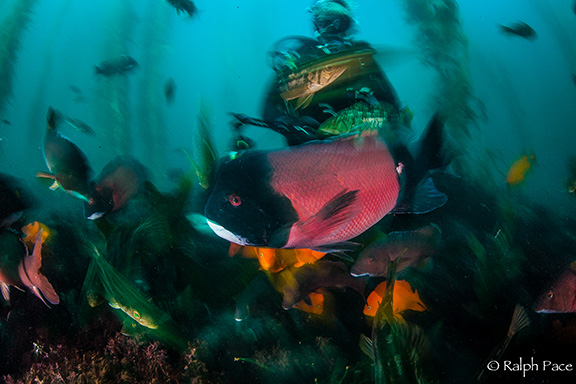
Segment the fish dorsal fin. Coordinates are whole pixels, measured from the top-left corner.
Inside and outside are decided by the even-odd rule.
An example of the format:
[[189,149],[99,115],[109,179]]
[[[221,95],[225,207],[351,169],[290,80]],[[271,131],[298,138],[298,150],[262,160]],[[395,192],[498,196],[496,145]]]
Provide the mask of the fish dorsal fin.
[[355,203],[358,197],[358,190],[349,191],[345,190],[335,196],[329,201],[315,214],[299,225],[300,229],[303,234],[310,234],[310,238],[321,238],[329,235],[337,231],[355,212]]
[[507,336],[511,338],[518,332],[526,327],[530,325],[530,320],[526,311],[523,307],[517,304],[515,308],[510,326],[508,332]]
[[19,275],[23,283],[39,298],[47,305],[45,299],[52,304],[59,304],[59,297],[48,280],[40,271],[42,264],[42,256],[41,252],[42,246],[42,228],[40,228],[36,237],[32,254],[25,256],[24,260],[19,263]]

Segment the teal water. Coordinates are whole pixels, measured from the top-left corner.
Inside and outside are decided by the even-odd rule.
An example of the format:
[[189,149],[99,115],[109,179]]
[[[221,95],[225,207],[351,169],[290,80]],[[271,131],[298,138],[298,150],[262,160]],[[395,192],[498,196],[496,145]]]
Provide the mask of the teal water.
[[[62,375],[71,373],[53,351],[64,351],[60,356],[87,356],[82,369],[97,377],[94,366],[109,364],[110,376],[101,376],[102,382],[117,382],[121,371],[134,382],[164,375],[175,382],[273,382],[374,383],[373,362],[359,348],[359,333],[371,336],[370,322],[362,313],[364,299],[353,290],[329,289],[333,308],[320,316],[281,308],[282,294],[275,291],[255,260],[228,256],[228,242],[195,231],[185,216],[193,211],[201,213],[205,196],[200,186],[178,201],[178,182],[191,166],[181,149],[194,153],[200,111],[207,112],[217,153],[226,154],[232,137],[230,112],[260,117],[266,90],[274,75],[268,55],[276,40],[292,35],[314,36],[307,8],[312,1],[196,1],[200,12],[191,19],[162,0],[79,2],[64,0],[30,2],[28,18],[13,14],[21,0],[0,1],[1,50],[12,66],[0,66],[13,87],[0,90],[0,172],[21,178],[37,202],[12,229],[38,220],[53,228],[52,241],[45,246],[45,273],[61,297],[61,303],[49,309],[30,293],[12,289],[12,303],[1,303],[1,374],[32,383],[33,377],[55,377],[54,367],[59,361]],[[573,382],[574,373],[545,370],[544,362],[576,365],[575,314],[540,314],[531,310],[535,299],[576,257],[575,196],[567,191],[566,182],[576,177],[567,169],[576,141],[576,17],[573,1],[356,1],[357,39],[370,42],[380,53],[377,57],[404,105],[413,111],[413,135],[416,140],[437,108],[458,120],[462,109],[445,107],[450,100],[473,110],[474,117],[448,129],[457,164],[439,183],[450,202],[432,214],[410,218],[387,217],[378,227],[384,232],[411,230],[433,222],[443,229],[442,251],[428,267],[399,276],[411,282],[430,311],[406,316],[425,331],[431,349],[416,363],[432,382],[474,382],[494,349],[505,337],[516,303],[525,307],[532,324],[518,334],[498,363],[535,360],[540,371],[525,373],[503,368],[481,379],[491,383],[523,377],[526,382]],[[42,152],[48,106],[89,124],[97,132],[93,137],[67,126],[61,131],[86,154],[96,175],[115,155],[131,155],[148,167],[151,182],[160,192],[135,199],[129,207],[99,223],[84,220],[82,202],[35,179],[36,172],[47,171]],[[85,278],[93,259],[93,242],[123,277],[107,274],[113,288],[98,288],[105,303],[93,308],[86,305]],[[124,295],[131,305],[152,313],[163,326],[152,330],[135,324],[125,312],[108,306],[112,296]],[[124,76],[107,79],[95,75],[95,65],[125,53],[139,61],[139,67]],[[530,152],[538,159],[521,186],[507,187],[504,176],[514,161]],[[285,147],[284,137],[270,130],[248,126],[244,132],[261,150]],[[424,6],[446,7],[456,4],[456,21],[418,19]],[[527,22],[538,34],[534,41],[501,33],[499,26],[519,21]],[[234,322],[236,306],[246,292],[259,310],[243,322]],[[485,267],[470,243],[471,234],[480,240],[488,254]],[[163,88],[170,77],[176,85],[173,102],[167,102]],[[141,364],[122,362],[122,356],[153,361],[147,373]],[[468,98],[459,98],[446,89],[470,92]],[[382,280],[370,279],[365,296]],[[9,37],[16,37],[19,43],[8,47]],[[433,51],[446,53],[446,57],[428,55]],[[440,40],[426,39],[438,33]]]

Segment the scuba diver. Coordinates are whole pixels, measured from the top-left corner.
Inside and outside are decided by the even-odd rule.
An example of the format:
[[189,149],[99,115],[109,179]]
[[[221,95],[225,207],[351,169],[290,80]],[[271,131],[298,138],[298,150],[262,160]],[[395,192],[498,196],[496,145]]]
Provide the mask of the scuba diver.
[[363,111],[385,104],[387,113],[394,112],[397,116],[400,109],[400,102],[395,90],[373,56],[378,52],[366,42],[353,40],[351,36],[355,29],[356,23],[350,6],[346,0],[319,0],[307,10],[312,13],[316,39],[302,36],[292,36],[284,38],[275,44],[270,54],[273,68],[276,75],[267,93],[262,112],[262,119],[256,119],[240,114],[233,114],[237,121],[235,128],[238,137],[242,137],[240,133],[242,125],[252,125],[270,128],[284,135],[289,145],[296,145],[319,138],[317,131],[321,124],[341,111],[362,101]]

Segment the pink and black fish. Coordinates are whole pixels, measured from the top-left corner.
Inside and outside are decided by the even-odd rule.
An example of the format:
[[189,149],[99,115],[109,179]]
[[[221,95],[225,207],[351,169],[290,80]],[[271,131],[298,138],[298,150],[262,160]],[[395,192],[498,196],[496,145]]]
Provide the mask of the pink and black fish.
[[340,249],[332,245],[347,241],[361,234],[396,208],[403,213],[425,213],[446,203],[446,196],[436,190],[431,179],[418,183],[426,171],[415,167],[421,160],[434,167],[439,163],[437,153],[429,154],[439,141],[440,125],[436,116],[427,130],[420,154],[413,160],[403,161],[394,157],[391,147],[378,136],[343,137],[332,140],[317,141],[278,150],[241,152],[238,157],[223,164],[218,174],[216,182],[205,208],[205,215],[210,226],[219,236],[237,244],[281,248]]
[[534,306],[534,311],[542,313],[572,313],[576,312],[576,262],[572,262],[564,272],[553,282],[551,286],[536,299]]
[[92,184],[92,198],[85,205],[85,214],[86,218],[93,220],[97,219],[107,214],[118,210],[127,204],[129,200],[142,190],[144,182],[148,180],[148,173],[146,168],[135,158],[128,156],[118,156],[107,164],[99,175]]

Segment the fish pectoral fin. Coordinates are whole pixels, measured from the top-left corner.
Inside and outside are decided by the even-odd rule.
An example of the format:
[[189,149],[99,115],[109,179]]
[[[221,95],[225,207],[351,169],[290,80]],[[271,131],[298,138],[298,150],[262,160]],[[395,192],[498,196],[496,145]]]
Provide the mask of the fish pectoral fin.
[[356,210],[355,203],[358,198],[358,190],[349,191],[345,190],[335,196],[329,201],[314,215],[301,224],[299,224],[300,230],[304,235],[313,238],[320,238],[328,236],[335,232],[352,217]]
[[0,282],[0,289],[3,297],[8,304],[10,304],[10,292],[9,288],[10,288],[8,284],[2,282],[1,284]]
[[48,178],[56,180],[55,179],[55,175],[45,172],[37,172],[36,177],[43,178]]
[[44,179],[50,179],[54,180],[53,184],[48,188],[51,190],[55,190],[59,188],[60,188],[60,186],[54,175],[46,172],[38,172],[36,175],[36,177]]
[[315,94],[314,92],[313,92],[299,98],[298,99],[297,104],[295,109],[304,108],[308,107],[310,104]]
[[350,241],[345,241],[316,247],[312,250],[316,251],[321,252],[333,255],[345,261],[354,262],[354,258],[348,255],[348,252],[354,252],[358,251],[362,248],[362,244]]

